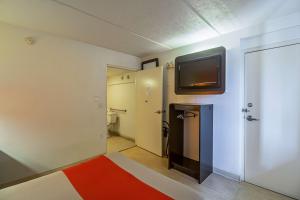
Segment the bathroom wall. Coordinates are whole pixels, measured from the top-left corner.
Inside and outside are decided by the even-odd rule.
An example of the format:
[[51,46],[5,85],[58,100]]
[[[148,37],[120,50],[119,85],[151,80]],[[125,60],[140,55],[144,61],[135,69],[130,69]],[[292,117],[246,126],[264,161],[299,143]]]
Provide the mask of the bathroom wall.
[[[122,53],[76,41],[63,38],[6,24],[0,22],[0,135],[0,184],[10,182],[28,176],[50,170],[82,160],[106,152],[106,64],[112,64],[120,66],[127,66],[137,69],[140,63],[139,58]],[[28,45],[23,39],[31,35],[35,41],[33,45]]]
[[136,104],[135,106],[136,98],[136,91],[135,76],[135,72],[130,73],[125,73],[120,75],[109,77],[107,83],[107,108],[126,109],[126,112],[117,112],[118,118],[117,123],[111,127],[112,131],[117,133],[124,137],[134,140],[136,132],[135,133]]

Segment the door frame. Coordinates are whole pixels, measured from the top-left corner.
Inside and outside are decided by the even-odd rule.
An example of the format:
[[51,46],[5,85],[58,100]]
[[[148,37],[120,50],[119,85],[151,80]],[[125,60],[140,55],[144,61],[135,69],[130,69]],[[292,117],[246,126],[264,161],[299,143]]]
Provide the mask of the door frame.
[[[272,43],[268,43],[253,47],[248,47],[242,49],[242,64],[243,66],[241,71],[242,81],[242,93],[241,91],[242,97],[242,106],[241,110],[243,119],[242,122],[242,139],[243,141],[241,142],[242,146],[241,150],[242,150],[241,156],[242,158],[242,167],[241,165],[242,172],[241,177],[241,181],[247,181],[245,180],[246,166],[245,164],[246,160],[246,148],[245,150],[246,144],[246,126],[245,115],[246,115],[242,110],[242,109],[247,107],[246,104],[246,69],[245,56],[250,53],[268,50],[276,48],[279,48],[293,45],[300,44],[300,37],[296,39],[288,40],[280,42]],[[259,36],[257,37],[262,37],[260,36]]]
[[[107,108],[108,110],[107,103],[108,103],[107,100],[108,94],[107,96],[108,90],[107,91],[108,83],[107,85],[108,78],[107,80],[108,71],[107,73],[108,69],[109,68],[113,68],[122,70],[126,70],[132,72],[136,72],[140,70],[141,69],[134,69],[127,67],[121,66],[110,64],[106,64],[105,71],[105,107],[104,105],[105,109],[105,125],[107,121]],[[107,150],[107,139],[108,133],[108,129],[107,125],[105,129],[106,131],[105,135],[106,139],[106,152]]]

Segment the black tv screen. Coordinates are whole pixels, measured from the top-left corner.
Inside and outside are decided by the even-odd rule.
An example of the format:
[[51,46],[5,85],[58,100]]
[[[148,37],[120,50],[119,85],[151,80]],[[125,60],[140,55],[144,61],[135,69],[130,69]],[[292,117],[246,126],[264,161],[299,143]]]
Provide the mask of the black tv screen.
[[219,56],[214,56],[214,57],[197,60],[189,62],[180,63],[179,66],[179,81],[180,87],[185,88],[203,88],[216,87],[220,86],[219,70],[221,66],[221,57]]
[[212,49],[183,56],[177,57],[175,61],[175,94],[217,94],[224,93],[225,89],[225,47],[217,47],[219,48]]

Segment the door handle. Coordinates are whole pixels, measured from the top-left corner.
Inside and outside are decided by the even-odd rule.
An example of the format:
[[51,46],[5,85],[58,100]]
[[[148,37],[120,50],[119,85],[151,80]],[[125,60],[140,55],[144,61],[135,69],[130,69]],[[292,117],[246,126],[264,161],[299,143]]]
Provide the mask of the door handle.
[[248,115],[246,119],[249,121],[260,121],[258,120],[260,119],[254,118],[250,115]]
[[158,110],[154,113],[160,114],[165,113],[165,110]]

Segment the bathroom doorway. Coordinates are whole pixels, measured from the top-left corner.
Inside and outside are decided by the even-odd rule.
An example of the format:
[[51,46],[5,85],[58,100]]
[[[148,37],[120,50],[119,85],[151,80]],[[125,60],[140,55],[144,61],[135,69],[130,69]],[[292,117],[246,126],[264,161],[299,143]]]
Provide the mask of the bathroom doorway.
[[107,153],[118,152],[135,146],[136,128],[136,83],[135,75],[136,71],[126,69],[122,67],[108,65],[107,68]]

